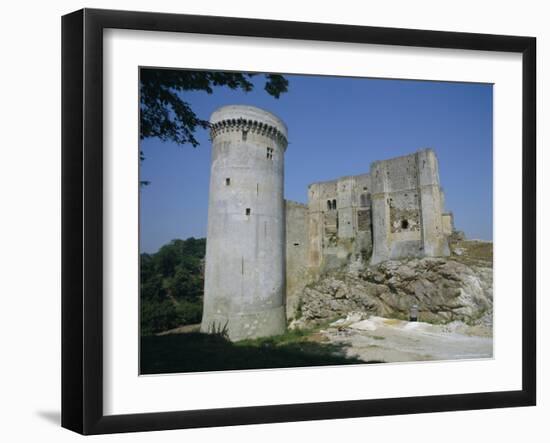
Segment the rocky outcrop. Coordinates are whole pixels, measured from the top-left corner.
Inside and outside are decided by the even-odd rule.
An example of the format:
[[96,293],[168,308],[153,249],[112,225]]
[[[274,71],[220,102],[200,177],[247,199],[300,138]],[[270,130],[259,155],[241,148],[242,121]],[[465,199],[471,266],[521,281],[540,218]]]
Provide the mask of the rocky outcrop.
[[370,315],[401,319],[409,319],[411,308],[416,304],[419,314],[419,320],[434,323],[446,323],[457,320],[470,324],[482,324],[488,326],[492,325],[492,265],[491,261],[475,260],[466,260],[461,257],[456,256],[447,258],[428,258],[388,261],[362,269],[349,269],[330,272],[315,283],[309,285],[304,289],[299,304],[298,320],[294,321],[294,326],[301,327],[337,318],[345,317],[350,313],[362,313],[366,317]]

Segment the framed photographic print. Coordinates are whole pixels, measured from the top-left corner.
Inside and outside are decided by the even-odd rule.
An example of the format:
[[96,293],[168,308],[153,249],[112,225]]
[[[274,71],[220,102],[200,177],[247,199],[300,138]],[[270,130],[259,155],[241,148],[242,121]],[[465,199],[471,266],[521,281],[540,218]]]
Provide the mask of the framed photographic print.
[[250,19],[84,9],[62,17],[63,187],[62,426],[84,434],[93,434],[535,405],[536,398],[536,277],[535,38]]

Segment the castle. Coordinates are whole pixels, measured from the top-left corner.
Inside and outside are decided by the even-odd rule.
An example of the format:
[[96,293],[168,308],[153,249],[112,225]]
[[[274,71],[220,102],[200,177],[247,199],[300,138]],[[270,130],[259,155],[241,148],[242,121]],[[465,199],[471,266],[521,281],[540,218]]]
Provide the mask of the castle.
[[200,330],[207,332],[225,329],[231,340],[276,335],[285,332],[287,318],[293,318],[302,289],[326,271],[355,263],[365,264],[406,257],[449,256],[448,236],[453,232],[453,214],[444,212],[444,193],[440,186],[437,157],[431,149],[423,149],[409,155],[372,163],[369,173],[311,184],[308,190],[308,204],[284,201],[284,157],[287,146],[287,128],[284,122],[269,112],[250,106],[225,106],[215,111],[210,118],[212,147],[203,317]]

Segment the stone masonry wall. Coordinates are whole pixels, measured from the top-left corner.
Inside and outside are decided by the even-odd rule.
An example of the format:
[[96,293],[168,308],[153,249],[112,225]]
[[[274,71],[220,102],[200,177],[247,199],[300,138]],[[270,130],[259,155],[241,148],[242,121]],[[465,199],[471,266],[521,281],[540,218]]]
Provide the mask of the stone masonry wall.
[[371,167],[374,218],[373,225],[374,248],[371,264],[387,260],[405,257],[446,256],[449,252],[442,217],[444,197],[440,187],[437,159],[432,149],[425,149],[409,155],[387,160],[374,162]]
[[286,224],[286,315],[289,320],[294,318],[299,297],[305,287],[310,281],[310,277],[308,263],[308,229],[309,227],[307,205],[287,200],[285,202]]
[[308,193],[309,241],[309,265],[313,273],[321,273],[327,270],[337,268],[347,264],[351,261],[362,260],[368,261],[372,251],[372,222],[369,173],[356,176],[349,176],[326,182],[315,183],[309,186]]

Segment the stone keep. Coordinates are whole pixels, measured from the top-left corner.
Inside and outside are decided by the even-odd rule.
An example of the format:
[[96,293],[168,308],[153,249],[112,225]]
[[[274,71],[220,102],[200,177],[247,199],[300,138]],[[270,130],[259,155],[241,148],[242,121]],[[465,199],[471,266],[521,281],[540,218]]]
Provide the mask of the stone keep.
[[287,145],[287,127],[281,120],[269,112],[251,106],[225,106],[215,111],[210,118],[212,147],[205,274],[204,307],[201,328],[202,333],[226,330],[231,340],[275,335],[283,333],[286,327],[285,306],[285,211],[283,191],[284,183],[284,156]]
[[[385,260],[412,257],[449,255],[447,238],[454,230],[452,213],[444,213],[444,194],[440,186],[437,156],[432,149],[422,149],[412,154],[372,163],[368,174],[342,177],[334,180],[310,184],[308,191],[308,204],[304,214],[297,217],[296,210],[287,213],[287,236],[290,227],[303,223],[301,219],[306,219],[308,224],[305,240],[307,247],[308,277],[312,278],[326,271],[355,263],[375,264]],[[291,248],[287,240],[287,264],[299,251],[295,248]]]
[[371,260],[373,264],[386,260],[407,257],[438,256],[449,256],[449,250],[443,210],[444,200],[443,192],[440,187],[438,164],[437,157],[432,149],[422,149],[413,154],[388,160],[374,162],[371,166],[372,200],[373,219],[372,223],[374,248]]

